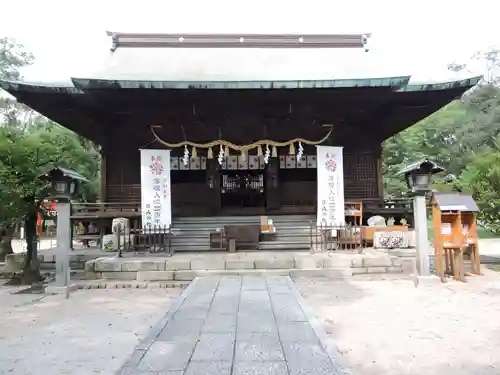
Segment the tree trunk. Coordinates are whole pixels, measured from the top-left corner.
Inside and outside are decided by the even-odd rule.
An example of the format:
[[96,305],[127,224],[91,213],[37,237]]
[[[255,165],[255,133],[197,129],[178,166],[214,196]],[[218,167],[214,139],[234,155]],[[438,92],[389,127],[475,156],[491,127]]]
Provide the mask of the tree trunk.
[[13,233],[13,228],[11,227],[5,227],[0,229],[0,261],[5,261],[5,257],[9,254],[13,253],[12,243]]
[[24,284],[30,284],[41,281],[40,268],[38,257],[38,248],[36,228],[37,222],[37,210],[32,210],[27,216],[25,220],[26,241],[27,245],[27,251],[23,273],[22,280]]

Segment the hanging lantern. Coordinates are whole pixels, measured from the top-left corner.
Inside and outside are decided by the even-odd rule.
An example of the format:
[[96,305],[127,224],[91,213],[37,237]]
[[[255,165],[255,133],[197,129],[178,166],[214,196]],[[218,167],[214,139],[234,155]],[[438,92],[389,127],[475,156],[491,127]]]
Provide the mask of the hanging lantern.
[[192,159],[195,159],[197,156],[197,152],[196,147],[193,146],[192,151],[192,156],[191,154]]
[[213,152],[212,147],[209,147],[207,154],[207,159],[213,159]]
[[260,144],[257,148],[257,156],[261,157],[263,154],[261,145]]
[[276,146],[273,146],[272,151],[272,157],[275,158],[278,156],[277,150]]
[[293,143],[291,144],[290,145],[289,150],[289,154],[292,155],[296,154],[295,153],[295,148]]

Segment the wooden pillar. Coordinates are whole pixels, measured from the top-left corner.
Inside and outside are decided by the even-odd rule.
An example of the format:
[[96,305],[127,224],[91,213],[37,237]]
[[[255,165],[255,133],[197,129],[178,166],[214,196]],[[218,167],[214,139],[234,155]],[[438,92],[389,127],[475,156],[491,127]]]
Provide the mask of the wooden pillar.
[[107,198],[107,158],[106,154],[103,149],[101,153],[101,158],[100,179],[100,202],[106,202]]
[[217,159],[207,159],[206,164],[206,181],[208,190],[207,199],[206,203],[209,208],[210,214],[216,214],[220,213],[221,209],[221,175],[219,165]]
[[265,170],[266,192],[266,205],[267,209],[279,209],[281,205],[280,195],[279,190],[279,158],[270,158],[267,166]]
[[377,195],[382,199],[384,198],[384,185],[383,181],[382,164],[382,159],[380,154],[377,158],[376,162],[376,166],[377,170],[376,173],[378,193]]

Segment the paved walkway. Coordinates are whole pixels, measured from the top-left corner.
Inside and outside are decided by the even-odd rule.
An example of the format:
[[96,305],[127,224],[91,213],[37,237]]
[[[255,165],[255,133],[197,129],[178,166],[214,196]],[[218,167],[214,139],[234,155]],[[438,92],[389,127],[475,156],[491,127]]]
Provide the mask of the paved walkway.
[[317,320],[312,317],[289,277],[261,277],[253,276],[235,277],[226,276],[218,278],[201,278],[194,281],[168,313],[152,330],[148,336],[136,349],[119,374],[218,375],[331,375],[348,373],[340,363],[341,359],[320,329]]

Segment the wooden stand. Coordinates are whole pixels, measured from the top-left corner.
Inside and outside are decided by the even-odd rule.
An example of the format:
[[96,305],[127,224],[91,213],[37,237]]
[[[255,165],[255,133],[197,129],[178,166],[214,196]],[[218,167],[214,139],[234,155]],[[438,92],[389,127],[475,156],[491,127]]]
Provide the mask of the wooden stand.
[[436,274],[444,279],[445,275],[450,275],[456,280],[465,281],[464,255],[470,257],[472,266],[470,273],[480,275],[480,261],[478,245],[478,241],[476,217],[477,207],[471,196],[459,194],[435,194],[433,202],[435,261]]
[[[363,212],[363,205],[362,201],[345,201],[345,213],[346,229],[343,233],[339,233],[339,245],[344,247],[357,248],[362,246],[362,234]],[[349,227],[350,231],[347,229]]]

